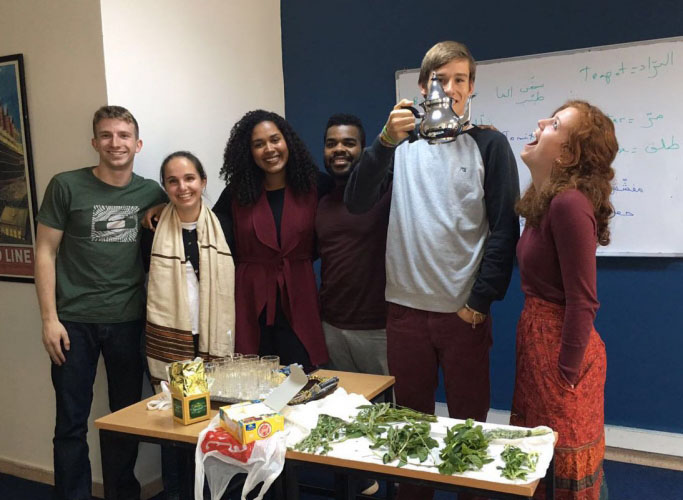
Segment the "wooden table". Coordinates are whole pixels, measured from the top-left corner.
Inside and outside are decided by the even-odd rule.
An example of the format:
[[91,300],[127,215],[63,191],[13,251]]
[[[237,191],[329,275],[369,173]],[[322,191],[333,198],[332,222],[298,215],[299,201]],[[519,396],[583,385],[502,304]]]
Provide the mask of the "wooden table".
[[[117,499],[117,491],[111,465],[111,451],[121,439],[131,439],[140,442],[149,442],[194,450],[200,433],[208,424],[208,420],[185,426],[176,422],[170,415],[171,410],[159,411],[149,411],[146,406],[147,402],[158,397],[153,396],[145,400],[95,420],[95,426],[99,429],[104,491],[104,499]],[[339,377],[339,386],[344,388],[347,392],[360,394],[370,401],[383,395],[385,401],[390,401],[392,388],[394,384],[394,377],[327,370],[318,370],[315,375]],[[212,409],[211,418],[218,412]],[[191,494],[190,490],[185,494]]]
[[[337,498],[350,499],[355,498],[355,492],[349,488],[348,475],[385,479],[391,484],[395,481],[426,485],[439,489],[459,491],[467,490],[493,498],[531,498],[539,481],[526,485],[493,483],[456,476],[446,476],[430,472],[297,452],[288,449],[286,456],[286,485],[277,488],[286,488],[286,500],[297,500],[300,486],[296,480],[296,467],[303,464],[332,469],[335,473]],[[138,441],[170,445],[191,450],[195,449],[199,433],[208,425],[207,421],[185,426],[174,421],[170,415],[170,410],[160,411],[147,411],[146,404],[152,397],[96,420],[94,425],[99,429],[105,499],[117,498],[116,485],[112,476],[110,461],[110,451],[122,439],[132,439]],[[320,370],[315,373],[324,376],[339,376],[339,385],[349,393],[358,393],[372,400],[383,394],[389,400],[395,377]],[[554,498],[553,481],[548,481],[547,499]],[[553,478],[553,466],[552,461],[546,478]],[[191,494],[191,482],[186,493]],[[212,409],[212,417],[217,412]]]
[[[146,406],[147,402],[157,397],[152,395],[150,398],[95,420],[95,426],[102,431],[108,431],[177,442],[183,442],[196,445],[199,433],[208,425],[208,420],[189,425],[182,425],[170,417],[170,410],[164,411],[148,411]],[[314,373],[326,377],[335,376],[339,377],[339,386],[344,388],[348,393],[355,393],[363,395],[366,399],[371,400],[388,392],[389,396],[394,383],[394,377],[327,370],[320,369]],[[216,414],[217,410],[211,410],[211,418]]]

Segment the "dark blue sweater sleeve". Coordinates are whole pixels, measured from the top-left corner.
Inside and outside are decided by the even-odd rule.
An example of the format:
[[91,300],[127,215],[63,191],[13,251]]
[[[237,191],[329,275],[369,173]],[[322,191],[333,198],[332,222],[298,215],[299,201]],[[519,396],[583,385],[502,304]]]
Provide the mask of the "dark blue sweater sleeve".
[[517,167],[514,155],[505,136],[497,131],[475,128],[470,132],[478,145],[483,159],[485,170],[484,192],[486,209],[489,226],[489,234],[479,271],[467,303],[472,308],[483,313],[488,313],[491,303],[495,300],[503,300],[511,278],[516,245],[519,238],[519,219],[515,212],[515,205],[519,197],[519,183]]
[[344,194],[344,203],[351,214],[358,214],[367,212],[379,201],[391,185],[393,177],[393,157],[395,148],[383,146],[377,137],[372,145],[364,150],[348,181]]

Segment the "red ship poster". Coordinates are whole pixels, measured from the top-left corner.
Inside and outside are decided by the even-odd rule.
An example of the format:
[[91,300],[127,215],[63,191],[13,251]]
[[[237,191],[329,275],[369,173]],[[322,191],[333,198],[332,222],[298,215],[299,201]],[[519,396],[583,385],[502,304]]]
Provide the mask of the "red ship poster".
[[21,281],[33,282],[35,257],[34,246],[36,204],[35,189],[30,141],[29,126],[22,54],[0,57],[0,280]]

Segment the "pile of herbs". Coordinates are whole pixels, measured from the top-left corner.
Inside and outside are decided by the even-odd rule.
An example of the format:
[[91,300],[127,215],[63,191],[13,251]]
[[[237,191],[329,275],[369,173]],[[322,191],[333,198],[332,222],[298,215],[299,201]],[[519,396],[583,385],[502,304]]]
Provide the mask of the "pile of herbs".
[[[325,455],[332,449],[332,445],[350,439],[365,437],[370,441],[370,449],[383,451],[382,459],[385,464],[398,461],[398,467],[405,466],[410,458],[425,463],[431,450],[438,447],[438,442],[432,437],[430,424],[437,421],[437,417],[387,403],[362,406],[357,416],[350,422],[321,413],[316,427],[311,431],[310,435],[295,445],[294,450],[316,454]],[[515,439],[544,434],[551,431],[544,429],[518,430],[514,429],[493,429],[485,431],[471,419],[448,428],[444,441],[445,445],[438,454],[442,462],[437,465],[441,474],[450,475],[471,470],[479,470],[494,459],[487,454],[489,442],[493,439]],[[506,445],[502,455],[506,467],[498,467],[506,479],[525,479],[528,473],[534,471],[538,460],[538,452],[526,453],[514,446]]]
[[505,465],[504,467],[497,466],[497,469],[502,470],[501,475],[506,478],[512,480],[519,479],[526,480],[529,473],[535,471],[539,456],[538,452],[524,452],[518,447],[510,445],[506,445],[501,455]]
[[489,440],[484,434],[481,425],[474,426],[474,421],[468,418],[465,423],[457,424],[447,429],[447,433],[444,439],[445,445],[441,450],[439,455],[442,461],[437,467],[441,474],[450,475],[471,470],[480,470],[484,465],[494,460],[487,453]]
[[438,442],[430,436],[431,427],[428,422],[407,423],[400,427],[389,427],[386,433],[386,437],[380,437],[369,447],[372,449],[381,449],[386,450],[382,458],[384,464],[398,460],[397,466],[401,467],[407,464],[408,459],[418,459],[420,463],[425,462],[429,455],[431,449],[438,447]]
[[341,419],[327,415],[321,414],[318,419],[316,427],[312,429],[309,435],[304,439],[295,445],[294,450],[315,454],[326,455],[332,448],[333,443],[342,441],[346,438],[345,431],[346,422]]
[[[325,415],[320,415],[316,426],[308,437],[296,444],[294,450],[324,455],[331,450],[332,444],[355,438],[365,437],[371,442],[370,449],[384,451],[383,462],[388,463],[398,460],[400,466],[405,465],[410,457],[424,462],[429,454],[429,450],[438,446],[437,441],[430,437],[430,423],[437,421],[437,417],[387,403],[359,407],[360,411],[354,420],[348,423],[338,418]],[[399,427],[392,424],[405,424]]]

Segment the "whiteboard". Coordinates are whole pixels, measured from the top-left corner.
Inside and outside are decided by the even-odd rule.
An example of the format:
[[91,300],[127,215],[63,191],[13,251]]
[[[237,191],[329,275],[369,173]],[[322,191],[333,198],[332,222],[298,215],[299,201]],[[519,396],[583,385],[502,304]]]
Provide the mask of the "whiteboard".
[[[612,237],[610,246],[598,248],[598,255],[625,256],[683,256],[683,204],[681,175],[683,168],[683,39],[677,38],[488,61],[478,62],[471,116],[474,124],[491,124],[506,135],[516,156],[522,193],[530,183],[530,174],[518,155],[526,143],[531,142],[539,119],[551,116],[552,112],[568,99],[583,99],[599,107],[613,120],[619,145],[619,151],[614,166],[616,173],[611,199],[617,213],[610,223]],[[419,69],[397,71],[396,76],[397,99],[408,98],[418,105],[423,99],[417,85]]]

